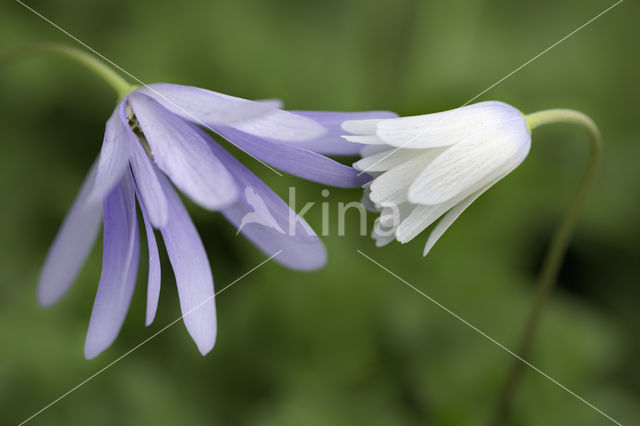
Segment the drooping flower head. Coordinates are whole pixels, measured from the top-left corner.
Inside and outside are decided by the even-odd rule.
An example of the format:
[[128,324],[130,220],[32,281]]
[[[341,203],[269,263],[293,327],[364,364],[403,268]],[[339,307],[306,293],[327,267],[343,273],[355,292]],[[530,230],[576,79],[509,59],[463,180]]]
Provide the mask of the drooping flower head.
[[[349,118],[382,118],[395,116],[385,112],[351,113],[284,111],[278,101],[251,101],[197,88],[162,83],[139,88],[125,96],[108,120],[101,152],[63,224],[49,252],[40,277],[38,296],[41,304],[47,306],[56,302],[71,286],[96,239],[102,218],[104,231],[102,271],[85,344],[85,356],[92,359],[109,346],[118,334],[128,310],[137,276],[140,244],[136,203],[143,219],[149,256],[146,325],[153,321],[158,304],[161,278],[155,229],[160,231],[175,275],[184,323],[203,355],[212,349],[216,336],[216,324],[213,280],[208,258],[198,233],[173,186],[207,210],[218,210],[263,252],[291,269],[314,270],[326,264],[325,247],[305,221],[290,210],[289,206],[244,166],[223,149],[202,127],[212,130],[257,159],[285,172],[328,185],[343,187],[359,187],[371,178],[322,155],[327,154],[355,154],[358,144],[345,144],[340,138],[340,123]],[[241,220],[249,214],[260,217],[248,223]]]
[[441,236],[463,211],[485,191],[517,167],[529,153],[531,137],[525,118],[519,110],[502,102],[488,101],[443,112],[418,116],[384,119],[353,120],[344,122],[342,128],[353,135],[342,136],[348,141],[368,145],[361,150],[362,158],[353,167],[376,177],[372,182],[365,184],[364,203],[381,212],[375,223],[372,234],[377,246],[383,246],[394,240],[405,243],[411,240],[440,218],[430,234],[423,252],[425,256]]

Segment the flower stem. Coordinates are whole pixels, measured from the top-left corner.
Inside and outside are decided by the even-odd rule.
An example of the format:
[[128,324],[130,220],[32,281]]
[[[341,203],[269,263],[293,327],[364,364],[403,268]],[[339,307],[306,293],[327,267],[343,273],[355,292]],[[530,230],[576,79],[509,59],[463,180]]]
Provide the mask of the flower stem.
[[10,60],[15,59],[35,53],[47,52],[59,54],[72,59],[80,63],[99,76],[111,86],[117,93],[119,98],[123,97],[136,87],[130,84],[109,66],[95,57],[80,49],[66,45],[51,43],[45,43],[43,44],[37,44],[16,49],[0,54],[0,63]]
[[[577,221],[578,215],[593,181],[601,158],[602,146],[601,136],[597,126],[591,118],[580,112],[566,109],[551,109],[530,114],[525,117],[530,131],[542,125],[560,122],[578,124],[586,128],[591,138],[591,149],[587,167],[579,186],[560,224],[554,234],[544,258],[541,270],[538,278],[536,295],[521,338],[518,354],[523,360],[528,360],[540,321],[543,307],[555,285],[568,246]],[[495,426],[501,426],[505,424],[509,416],[515,395],[523,375],[525,364],[520,360],[516,360],[512,366],[509,376],[498,401],[491,424]]]

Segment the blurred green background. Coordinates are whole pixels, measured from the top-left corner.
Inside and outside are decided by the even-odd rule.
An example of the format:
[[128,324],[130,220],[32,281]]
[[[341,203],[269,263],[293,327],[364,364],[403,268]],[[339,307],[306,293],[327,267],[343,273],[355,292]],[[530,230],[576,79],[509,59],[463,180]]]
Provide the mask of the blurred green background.
[[[355,212],[346,237],[325,237],[330,263],[312,274],[293,272],[271,262],[237,283],[217,298],[219,328],[217,346],[202,358],[181,323],[175,325],[31,421],[35,425],[369,425],[485,425],[513,358],[355,252],[362,250],[508,347],[514,348],[532,297],[535,275],[548,240],[584,169],[588,148],[586,133],[567,124],[536,129],[530,156],[519,169],[476,202],[449,231],[427,258],[420,257],[426,234],[411,243],[376,249],[369,237],[359,237]],[[455,108],[614,3],[606,0],[541,0],[533,2],[498,0],[334,0],[100,1],[60,0],[54,3],[33,0],[31,6],[147,83],[162,81],[193,85],[248,98],[282,98],[290,109],[349,110],[390,109],[404,116]],[[82,348],[100,272],[101,244],[97,244],[74,287],[60,303],[45,311],[36,306],[35,290],[38,273],[49,245],[102,141],[104,125],[115,104],[114,94],[98,78],[65,59],[44,55],[0,65],[0,196],[0,424],[17,424],[179,316],[176,291],[169,263],[163,258],[163,285],[158,315],[152,327],[144,328],[145,262],[124,328],[113,346],[95,360],[84,361]],[[559,287],[548,306],[531,362],[623,424],[636,424],[640,418],[640,369],[637,364],[640,286],[640,194],[638,125],[639,5],[628,0],[479,98],[503,100],[526,112],[555,107],[577,108],[592,116],[601,127],[606,145],[603,165],[580,222],[561,275]],[[517,397],[511,425],[603,425],[612,423],[535,372],[528,370]],[[265,259],[259,251],[244,240],[219,215],[189,206],[210,255],[218,290]],[[0,6],[0,51],[44,41],[74,42],[19,4],[4,0]],[[240,158],[282,196],[295,184],[299,202],[321,201],[322,186],[290,177],[280,178],[244,155]],[[337,203],[360,199],[360,190],[331,190],[330,211],[337,212]],[[318,204],[307,217],[316,230],[322,226]]]

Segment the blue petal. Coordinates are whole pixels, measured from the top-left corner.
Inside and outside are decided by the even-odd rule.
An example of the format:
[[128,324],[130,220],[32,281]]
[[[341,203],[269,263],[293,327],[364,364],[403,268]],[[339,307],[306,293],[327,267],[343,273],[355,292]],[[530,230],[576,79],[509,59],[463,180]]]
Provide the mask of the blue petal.
[[267,255],[271,256],[275,255],[275,260],[287,267],[298,270],[312,270],[317,269],[325,265],[327,258],[326,250],[322,242],[304,219],[300,217],[276,194],[258,178],[214,141],[208,138],[212,151],[223,160],[240,186],[244,188],[243,193],[236,203],[222,210],[223,215],[248,239]]
[[94,244],[98,233],[102,215],[102,206],[87,203],[94,186],[97,169],[97,161],[88,174],[49,251],[39,278],[38,291],[38,301],[43,306],[49,306],[53,304],[63,296],[72,284],[85,261],[87,256]]
[[289,144],[262,139],[256,137],[227,126],[221,126],[214,129],[236,146],[262,161],[276,168],[299,177],[332,186],[348,188],[355,187],[360,187],[371,179],[368,175],[312,151]]
[[128,161],[131,154],[131,150],[137,140],[128,127],[121,121],[120,112],[124,107],[124,101],[118,105],[107,122],[105,132],[103,143],[99,159],[97,174],[94,187],[90,199],[90,203],[100,204],[109,192],[120,182],[128,168]]
[[203,207],[214,210],[219,209],[234,202],[238,195],[236,184],[224,166],[211,152],[207,144],[191,126],[175,115],[165,109],[152,99],[146,96],[134,93],[130,97],[130,103],[133,109],[151,149],[153,157],[158,167],[168,175],[178,188]]
[[150,325],[153,321],[157,310],[159,299],[161,284],[161,268],[157,244],[153,228],[145,207],[144,202],[140,201],[140,193],[136,190],[140,208],[144,223],[146,234],[148,249],[149,267],[148,274],[147,297],[147,305],[145,321],[146,326]]
[[139,239],[132,177],[129,173],[121,182],[107,197],[104,204],[104,240],[102,273],[91,316],[85,344],[85,357],[91,360],[111,345],[117,336],[123,324],[132,297],[137,274],[139,255]]
[[177,194],[165,178],[160,175],[160,180],[167,198],[169,210],[169,219],[165,227],[161,231],[176,280],[182,314],[186,327],[203,356],[213,348],[215,342],[217,329],[215,308],[213,279],[207,255],[197,231]]

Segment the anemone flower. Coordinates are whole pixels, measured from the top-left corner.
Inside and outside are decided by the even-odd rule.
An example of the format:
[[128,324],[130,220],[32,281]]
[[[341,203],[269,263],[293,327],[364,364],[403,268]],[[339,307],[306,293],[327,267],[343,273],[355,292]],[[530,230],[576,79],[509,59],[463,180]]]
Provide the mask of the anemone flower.
[[[322,154],[355,154],[358,144],[344,144],[339,137],[341,121],[351,118],[386,118],[394,114],[383,112],[345,113],[284,111],[276,101],[251,101],[201,89],[162,83],[139,88],[127,94],[118,105],[107,123],[101,153],[88,175],[47,256],[39,281],[38,298],[43,306],[53,305],[69,289],[94,244],[103,218],[103,253],[102,270],[85,343],[85,357],[91,359],[110,346],[118,334],[129,307],[137,277],[140,246],[136,200],[144,223],[149,256],[146,319],[147,326],[153,321],[159,300],[161,277],[155,229],[160,231],[175,276],[184,322],[201,353],[206,354],[214,345],[217,332],[213,280],[208,257],[198,234],[173,185],[200,206],[210,210],[219,210],[237,228],[248,213],[264,217],[242,225],[240,232],[265,253],[290,269],[313,270],[326,264],[325,246],[305,221],[251,172],[216,143],[200,126],[207,127],[259,160],[285,172],[328,185],[343,187],[358,187],[370,178]],[[256,199],[260,200],[261,208],[256,210]]]
[[516,168],[528,154],[531,142],[531,135],[525,118],[519,110],[505,103],[488,101],[443,112],[411,117],[345,121],[341,127],[354,135],[343,136],[348,142],[366,144],[361,153],[363,158],[354,164],[355,168],[375,176],[373,181],[365,185],[365,203],[382,213],[376,220],[372,234],[377,246],[383,246],[394,240],[405,243],[411,240],[441,217],[441,219],[431,232],[423,252],[425,256],[442,235],[467,207],[489,188]]

